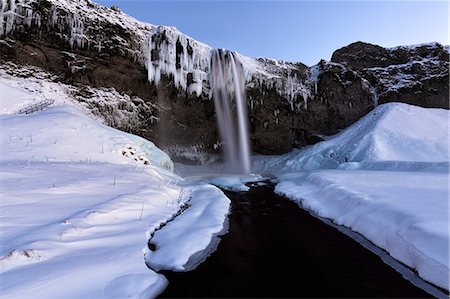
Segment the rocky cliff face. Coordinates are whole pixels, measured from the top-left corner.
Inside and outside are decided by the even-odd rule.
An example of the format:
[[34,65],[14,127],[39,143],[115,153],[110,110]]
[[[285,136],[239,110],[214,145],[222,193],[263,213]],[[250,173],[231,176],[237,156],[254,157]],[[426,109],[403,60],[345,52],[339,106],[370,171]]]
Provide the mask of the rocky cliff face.
[[334,52],[331,61],[341,64],[354,71],[369,81],[376,95],[378,104],[395,101],[427,107],[433,107],[448,108],[449,102],[449,54],[439,43],[434,43],[412,46],[402,46],[388,49],[365,43],[357,42]]
[[[87,0],[5,0],[0,3],[0,67],[10,75],[20,75],[12,65],[20,66],[22,76],[24,67],[38,67],[50,74],[48,78],[71,85],[71,97],[108,124],[153,140],[174,156],[190,158],[201,158],[203,152],[214,153],[220,149],[209,80],[211,48],[183,34],[174,28],[139,22],[117,9],[106,8]],[[266,154],[284,153],[296,147],[316,142],[323,135],[333,134],[351,124],[380,103],[392,101],[401,101],[421,106],[448,108],[449,56],[442,46],[436,43],[409,47],[385,48],[360,42],[335,51],[330,62],[322,61],[311,67],[302,64],[262,58],[251,58],[236,54],[244,68],[252,145],[255,152]]]

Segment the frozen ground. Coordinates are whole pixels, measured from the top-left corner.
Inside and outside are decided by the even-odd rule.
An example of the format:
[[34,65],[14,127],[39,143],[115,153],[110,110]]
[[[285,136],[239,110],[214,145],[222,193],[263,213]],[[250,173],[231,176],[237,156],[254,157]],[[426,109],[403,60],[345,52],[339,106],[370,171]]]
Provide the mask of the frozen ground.
[[417,271],[422,278],[444,289],[449,289],[449,143],[449,111],[442,109],[429,109],[396,103],[381,105],[358,122],[340,133],[319,144],[279,157],[255,157],[254,168],[257,172],[275,174],[280,179],[275,191],[296,201],[304,207],[316,213],[320,216],[332,219],[334,223],[348,227],[387,251],[391,256]]
[[[55,106],[29,115],[14,115],[14,111],[38,100],[39,89],[32,95],[12,87],[0,79],[0,88],[9,92],[1,94],[2,114],[0,118],[1,135],[0,152],[1,181],[0,188],[1,203],[0,208],[0,294],[6,298],[150,298],[162,291],[167,282],[164,277],[148,268],[146,264],[158,264],[162,268],[185,269],[186,264],[192,267],[192,256],[197,260],[202,258],[202,251],[208,248],[213,238],[224,230],[230,202],[220,190],[210,185],[188,182],[171,172],[173,164],[169,157],[148,141],[100,124],[75,108],[58,84],[53,84],[45,97],[55,99]],[[183,238],[170,238],[174,226],[182,227]],[[153,252],[148,249],[147,242],[150,238],[156,245]],[[173,219],[185,206],[190,207]]]

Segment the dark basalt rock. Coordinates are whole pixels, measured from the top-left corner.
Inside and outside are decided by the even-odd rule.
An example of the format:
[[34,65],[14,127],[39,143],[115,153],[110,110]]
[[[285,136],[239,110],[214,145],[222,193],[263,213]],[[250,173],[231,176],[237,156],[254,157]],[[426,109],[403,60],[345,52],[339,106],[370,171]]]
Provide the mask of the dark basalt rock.
[[379,46],[361,42],[356,42],[334,52],[331,60],[344,65],[369,81],[377,92],[379,104],[390,102],[401,102],[426,107],[449,108],[449,55],[441,45],[437,43],[423,44],[425,45],[399,47],[387,49]]

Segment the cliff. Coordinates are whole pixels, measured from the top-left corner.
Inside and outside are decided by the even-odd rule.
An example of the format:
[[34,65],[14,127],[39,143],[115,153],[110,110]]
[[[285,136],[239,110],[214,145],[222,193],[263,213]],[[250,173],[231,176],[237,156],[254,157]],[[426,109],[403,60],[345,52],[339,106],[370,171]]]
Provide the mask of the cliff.
[[[34,71],[25,71],[36,67],[46,74],[46,79],[69,85],[71,98],[104,122],[119,129],[138,134],[156,142],[174,157],[201,158],[203,153],[215,153],[220,149],[209,78],[211,47],[193,39],[172,27],[154,25],[138,21],[115,8],[107,8],[87,0],[8,0],[0,2],[0,68],[7,74],[14,76],[36,76]],[[265,58],[252,58],[235,53],[244,68],[251,140],[254,153],[275,154],[286,152],[293,148],[317,142],[322,136],[335,133],[353,123],[381,103],[398,101],[425,107],[449,108],[449,55],[442,45],[435,43],[389,49],[361,42],[356,42],[335,52],[329,62],[323,60],[313,66]]]

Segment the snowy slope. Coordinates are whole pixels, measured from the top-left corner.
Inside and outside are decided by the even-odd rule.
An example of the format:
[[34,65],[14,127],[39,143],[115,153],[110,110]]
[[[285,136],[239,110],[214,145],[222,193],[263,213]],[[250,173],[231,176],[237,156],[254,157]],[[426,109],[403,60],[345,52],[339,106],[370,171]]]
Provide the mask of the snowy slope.
[[[157,166],[172,170],[173,164],[167,154],[158,149],[154,144],[142,138],[125,133],[119,131],[94,122],[72,106],[65,104],[50,108],[45,111],[31,115],[9,116],[0,118],[0,127],[9,129],[2,136],[4,141],[8,146],[2,148],[1,162],[16,160],[24,160],[30,162],[95,162],[121,164],[127,164],[133,161],[137,163],[148,164],[152,163]],[[145,152],[141,147],[145,144]]]
[[[0,99],[0,106],[2,109],[1,114],[5,114],[17,111],[24,106],[28,105],[35,100],[32,95],[16,87],[8,85],[0,81],[1,98]],[[18,100],[11,100],[16,98]]]
[[[57,77],[38,67],[30,66],[20,66],[10,62],[0,65],[0,86],[3,114],[14,114],[21,108],[25,107],[41,100],[50,100],[55,102],[55,104],[66,103],[71,103],[86,114],[97,121],[122,130],[129,131],[133,128],[148,127],[148,124],[158,122],[157,111],[159,109],[157,105],[146,101],[136,96],[130,96],[124,93],[120,93],[113,88],[96,88],[88,86],[77,86],[61,83]],[[8,95],[9,91],[18,95],[13,99]]]
[[342,167],[347,162],[378,162],[382,161],[427,162],[442,162],[449,161],[449,150],[448,146],[449,130],[449,112],[444,109],[437,109],[423,108],[400,103],[387,103],[376,108],[350,127],[324,141],[303,150],[297,150],[289,154],[274,159],[256,158],[254,162],[254,171],[259,173],[292,171]]
[[[8,99],[1,93],[2,110],[4,114],[0,116],[0,163],[1,173],[0,196],[0,293],[7,298],[153,298],[167,285],[166,279],[147,267],[146,263],[160,263],[156,256],[170,256],[161,263],[163,267],[182,269],[196,265],[191,257],[199,261],[207,254],[210,244],[224,229],[230,202],[220,190],[210,185],[189,183],[171,172],[173,162],[149,141],[102,125],[76,109],[65,95],[65,86],[42,81],[36,86],[36,82],[17,78],[1,77],[0,87],[8,89]],[[30,90],[33,97],[53,96],[56,100],[54,106],[29,115],[15,115],[16,108],[26,106],[30,99]],[[170,241],[171,225],[183,227],[183,233],[192,237]],[[147,240],[157,238],[158,247],[152,253],[147,246]],[[184,206],[190,207],[176,217]],[[200,213],[206,207],[210,213]],[[22,90],[16,89],[9,86],[21,86]],[[178,254],[182,248],[182,259]]]
[[279,157],[259,157],[255,159],[255,170],[279,175],[276,193],[284,195],[320,216],[332,219],[334,223],[345,226],[356,232],[386,251],[393,257],[418,272],[419,276],[435,285],[448,290],[449,286],[449,194],[449,110],[424,108],[395,103],[380,106],[356,123],[343,131],[327,140],[303,150]]

